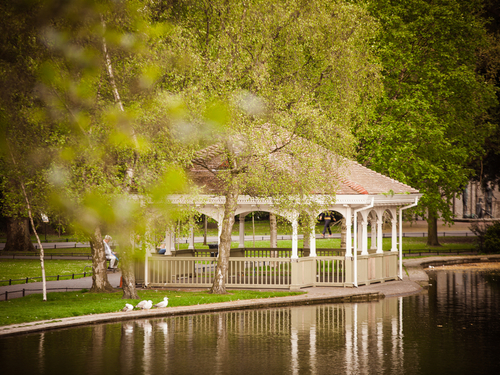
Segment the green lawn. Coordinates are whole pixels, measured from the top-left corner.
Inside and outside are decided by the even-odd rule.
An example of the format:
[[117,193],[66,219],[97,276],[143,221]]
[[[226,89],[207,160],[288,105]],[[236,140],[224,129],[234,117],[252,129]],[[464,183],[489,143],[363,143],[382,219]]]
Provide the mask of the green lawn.
[[[65,317],[79,316],[120,311],[127,302],[135,306],[139,300],[121,300],[122,292],[99,294],[94,294],[83,291],[78,292],[56,292],[47,294],[47,301],[43,302],[41,294],[31,295],[6,301],[0,301],[0,326],[34,321],[59,319]],[[178,306],[186,306],[230,301],[285,296],[303,294],[302,292],[288,292],[230,291],[225,295],[216,295],[210,294],[206,291],[190,292],[162,290],[137,291],[141,299],[152,300],[154,304],[162,301],[165,296],[169,298],[169,307]]]
[[[441,247],[434,247],[431,249],[474,249],[475,246],[474,237],[440,237]],[[412,250],[418,250],[429,249],[426,243],[427,241],[427,237],[403,237],[403,251],[411,249]],[[316,248],[340,248],[340,239],[328,238],[321,238],[316,240]],[[270,247],[270,241],[263,241],[256,238],[255,244],[251,241],[245,241],[245,247],[250,248],[266,248]],[[280,240],[278,235],[278,248],[292,248],[292,240]],[[392,238],[383,238],[383,250],[386,251],[391,250],[392,244]],[[206,249],[209,247],[196,243],[195,244],[195,249]],[[179,249],[188,249],[188,244],[180,244]],[[237,248],[240,244],[237,242],[232,242],[232,248]],[[303,247],[303,241],[299,239],[298,244],[299,249]],[[370,237],[368,240],[368,247],[372,246]]]
[[[22,260],[18,259],[0,259],[0,280],[31,278],[34,277],[41,277],[41,272],[40,261],[37,259]],[[48,276],[67,275],[78,274],[91,271],[91,268],[84,268],[87,266],[91,266],[92,262],[91,260],[46,260],[44,263],[47,280],[55,280],[55,278],[48,278]],[[37,279],[33,280],[29,280],[29,282],[34,282],[41,281],[41,279]],[[9,285],[7,281],[0,284],[1,285]],[[75,278],[84,277],[75,275]],[[23,282],[12,282],[15,283],[25,283]]]
[[[270,227],[269,220],[261,220],[259,221],[255,221],[255,235],[270,235]],[[278,235],[288,235],[292,232],[292,228],[290,223],[286,222],[278,222],[278,229],[277,231]],[[253,227],[251,219],[247,219],[245,222],[245,235],[253,235]],[[203,236],[203,223],[197,225],[195,229],[195,236]],[[237,219],[233,227],[232,232],[233,235],[239,235],[239,219]],[[218,232],[216,227],[211,227],[213,228],[208,228],[207,233],[208,236],[217,236]],[[340,225],[331,225],[331,231],[335,233],[340,233]],[[318,222],[315,230],[318,234],[322,232],[324,225]]]

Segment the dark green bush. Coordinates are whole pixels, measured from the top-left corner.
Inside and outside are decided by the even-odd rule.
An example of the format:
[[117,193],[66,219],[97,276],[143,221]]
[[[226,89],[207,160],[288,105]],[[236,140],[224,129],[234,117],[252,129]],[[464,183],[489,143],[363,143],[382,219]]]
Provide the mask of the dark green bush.
[[500,253],[500,221],[496,221],[492,222],[487,222],[473,223],[470,228],[477,237],[477,241],[480,252],[487,253]]
[[491,225],[487,228],[484,237],[483,249],[485,253],[496,253],[500,252],[500,221],[496,221]]

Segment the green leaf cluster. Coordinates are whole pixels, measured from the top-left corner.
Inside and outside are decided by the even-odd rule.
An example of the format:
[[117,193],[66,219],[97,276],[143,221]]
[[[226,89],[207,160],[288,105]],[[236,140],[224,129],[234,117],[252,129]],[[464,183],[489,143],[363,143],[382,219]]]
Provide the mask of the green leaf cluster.
[[355,133],[359,141],[358,158],[363,164],[420,190],[424,194],[419,206],[422,214],[426,209],[431,216],[441,215],[446,221],[451,219],[450,203],[452,198],[461,191],[473,174],[470,163],[482,154],[485,141],[494,129],[493,125],[483,119],[487,110],[496,104],[495,87],[476,71],[478,54],[488,41],[484,20],[480,16],[482,5],[480,1],[445,0],[438,1],[416,0],[401,2],[387,0],[376,0],[366,4],[370,13],[380,21],[381,28],[380,35],[373,41],[383,66],[384,94],[378,104],[376,114],[368,127]]

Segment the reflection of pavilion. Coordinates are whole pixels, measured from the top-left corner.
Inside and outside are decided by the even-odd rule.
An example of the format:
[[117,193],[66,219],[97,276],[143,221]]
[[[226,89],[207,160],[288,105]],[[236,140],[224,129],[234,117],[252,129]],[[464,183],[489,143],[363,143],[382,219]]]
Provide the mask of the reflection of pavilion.
[[139,321],[126,323],[134,329],[131,333],[122,332],[122,340],[126,340],[128,346],[136,351],[124,350],[120,355],[122,367],[133,371],[167,369],[171,372],[188,373],[203,371],[207,373],[255,373],[265,371],[272,373],[382,373],[386,371],[389,362],[392,372],[404,371],[402,308],[402,298],[391,298],[376,302],[305,306],[288,308],[255,310],[165,318],[161,320]]
[[[298,249],[298,224],[300,216],[298,211],[279,209],[271,199],[255,198],[248,196],[239,196],[236,213],[239,217],[239,247],[231,250],[230,271],[225,284],[230,287],[259,288],[285,288],[296,289],[309,286],[355,286],[402,278],[401,254],[398,269],[398,217],[400,238],[401,231],[402,210],[415,205],[421,195],[415,189],[382,175],[351,161],[343,163],[343,170],[337,173],[339,177],[339,187],[333,204],[319,193],[310,197],[316,209],[311,208],[307,214],[314,218],[324,210],[337,211],[345,220],[345,243],[338,249],[316,249],[316,236],[311,236],[307,248]],[[195,250],[193,233],[190,237],[188,250],[175,251],[173,234],[166,232],[166,255],[148,253],[144,267],[140,266],[136,271],[136,280],[147,285],[164,286],[208,287],[213,284],[215,251]],[[281,216],[291,223],[292,248],[247,249],[244,244],[245,216],[254,211],[264,211]],[[214,219],[218,224],[220,234],[224,211],[225,198],[221,195],[206,169],[194,169],[190,170],[194,181],[205,188],[206,195],[194,197],[186,196],[172,196],[172,203],[180,205],[185,205]],[[384,249],[382,230],[385,221],[392,226],[392,239],[390,248]],[[217,155],[210,154],[210,158],[203,161],[204,166],[218,168],[220,161]],[[370,234],[372,245],[368,248]],[[400,239],[399,251],[402,252]]]

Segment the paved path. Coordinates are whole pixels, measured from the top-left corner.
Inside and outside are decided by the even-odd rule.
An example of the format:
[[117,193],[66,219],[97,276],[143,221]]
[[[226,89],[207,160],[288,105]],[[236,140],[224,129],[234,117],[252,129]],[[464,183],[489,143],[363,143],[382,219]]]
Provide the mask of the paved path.
[[[266,308],[295,305],[300,305],[318,303],[333,303],[365,301],[388,297],[405,296],[421,292],[428,286],[428,278],[424,269],[431,265],[435,266],[450,263],[454,264],[458,263],[495,261],[500,262],[500,255],[483,256],[464,256],[432,257],[404,260],[405,273],[402,280],[375,284],[353,288],[315,287],[302,289],[307,293],[303,295],[262,299],[229,302],[190,306],[182,306],[163,309],[154,309],[145,311],[117,312],[66,318],[49,321],[34,322],[0,327],[0,337],[78,326],[93,324],[115,322],[133,319],[165,317],[169,316],[227,311],[245,309]],[[88,285],[88,280],[70,280],[55,282],[66,286],[80,285]],[[119,280],[119,273],[109,274],[112,285],[116,285],[116,280]]]

